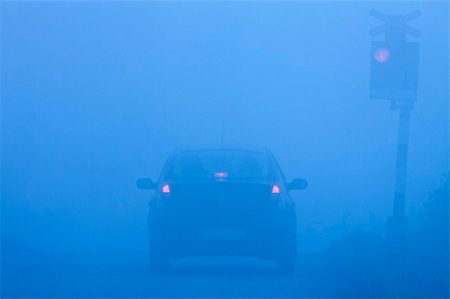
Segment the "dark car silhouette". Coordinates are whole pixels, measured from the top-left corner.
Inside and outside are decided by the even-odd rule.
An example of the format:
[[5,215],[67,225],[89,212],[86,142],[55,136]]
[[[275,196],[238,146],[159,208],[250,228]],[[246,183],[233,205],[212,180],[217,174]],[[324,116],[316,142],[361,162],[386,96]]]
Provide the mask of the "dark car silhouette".
[[153,271],[161,271],[169,267],[170,259],[191,256],[251,256],[276,261],[280,271],[284,273],[293,273],[297,257],[297,248],[295,204],[289,194],[289,190],[306,188],[307,182],[302,179],[294,179],[288,184],[274,156],[267,150],[213,149],[176,151],[169,157],[157,182],[144,178],[137,181],[138,189],[156,189],[149,205],[148,221],[149,237],[149,260]]

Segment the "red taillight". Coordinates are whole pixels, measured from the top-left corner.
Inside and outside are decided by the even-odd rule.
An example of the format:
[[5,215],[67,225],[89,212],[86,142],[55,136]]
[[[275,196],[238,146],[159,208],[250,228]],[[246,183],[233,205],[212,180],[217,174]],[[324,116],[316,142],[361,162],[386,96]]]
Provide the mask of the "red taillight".
[[219,172],[214,173],[214,177],[219,179],[223,179],[228,177],[228,173],[226,172],[219,171]]
[[166,185],[163,185],[162,190],[161,188],[162,193],[166,194],[170,194],[171,190],[170,192],[170,188],[168,184],[164,184]]
[[272,190],[272,194],[278,194],[280,193],[280,189],[279,186],[275,185],[273,185]]
[[282,210],[285,209],[286,205],[286,201],[285,196],[283,196],[281,195],[281,191],[279,186],[274,184],[272,187],[272,199],[274,199],[276,204],[277,204],[278,209]]

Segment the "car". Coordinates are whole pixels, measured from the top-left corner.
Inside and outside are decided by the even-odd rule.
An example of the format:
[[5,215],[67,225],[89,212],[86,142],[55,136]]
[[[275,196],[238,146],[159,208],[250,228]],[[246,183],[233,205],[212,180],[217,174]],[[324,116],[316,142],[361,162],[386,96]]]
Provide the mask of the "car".
[[285,178],[281,169],[274,156],[268,149],[261,149],[207,148],[178,150],[168,158],[157,182],[147,178],[138,179],[136,183],[138,188],[155,190],[149,204],[148,220],[149,242],[149,258],[151,269],[156,272],[167,270],[171,259],[193,256],[247,256],[276,261],[279,271],[286,274],[294,272],[297,259],[297,244],[295,203],[289,194],[290,190],[306,189],[307,180],[297,178],[288,183]]

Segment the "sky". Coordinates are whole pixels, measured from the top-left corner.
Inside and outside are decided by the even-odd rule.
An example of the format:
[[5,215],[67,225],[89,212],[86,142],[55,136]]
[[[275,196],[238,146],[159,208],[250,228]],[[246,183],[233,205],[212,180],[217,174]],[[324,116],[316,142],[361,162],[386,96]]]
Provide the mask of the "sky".
[[421,37],[407,39],[420,42],[419,85],[417,100],[412,111],[407,186],[406,212],[413,228],[419,224],[422,206],[448,170],[448,86],[448,4],[444,2],[339,2],[138,2],[6,2],[1,3],[1,152],[2,233],[49,251],[128,249],[146,248],[146,212],[151,192],[136,189],[135,180],[141,177],[157,178],[165,160],[179,146],[231,144],[268,147],[275,154],[288,179],[299,177],[309,180],[308,190],[293,192],[297,207],[299,233],[304,242],[304,250],[322,250],[334,239],[356,229],[382,233],[387,219],[392,214],[399,112],[390,110],[389,101],[369,98],[371,40],[382,40],[383,36],[370,37],[369,30],[382,23],[369,15],[372,7],[388,14],[404,14],[417,9],[423,14],[408,24],[421,31]]

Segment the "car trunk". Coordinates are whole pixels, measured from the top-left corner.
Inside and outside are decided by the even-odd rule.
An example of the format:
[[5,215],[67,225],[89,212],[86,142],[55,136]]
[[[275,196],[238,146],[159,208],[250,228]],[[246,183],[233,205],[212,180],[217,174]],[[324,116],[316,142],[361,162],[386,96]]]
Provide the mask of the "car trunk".
[[184,222],[192,223],[196,223],[202,226],[245,226],[249,223],[259,221],[268,216],[275,206],[271,193],[272,188],[272,184],[266,181],[208,181],[204,182],[176,182],[170,183],[171,195],[166,200],[168,207],[174,215]]

